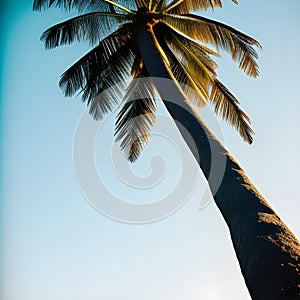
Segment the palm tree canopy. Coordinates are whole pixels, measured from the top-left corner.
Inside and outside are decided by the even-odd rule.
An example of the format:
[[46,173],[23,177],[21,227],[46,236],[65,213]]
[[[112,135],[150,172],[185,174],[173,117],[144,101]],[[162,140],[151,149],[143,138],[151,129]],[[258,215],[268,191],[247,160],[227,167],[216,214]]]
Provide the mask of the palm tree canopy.
[[[217,65],[211,57],[219,55],[220,48],[229,53],[232,58],[247,75],[254,77],[259,75],[257,61],[258,55],[253,46],[262,48],[256,40],[229,26],[191,13],[191,11],[212,9],[222,6],[221,0],[121,0],[117,1],[105,0],[35,0],[33,5],[34,11],[54,7],[58,7],[67,11],[76,9],[79,15],[52,27],[42,34],[41,39],[47,49],[84,40],[89,42],[93,48],[62,74],[59,84],[67,97],[78,93],[82,95],[82,100],[88,103],[92,116],[96,119],[102,118],[103,114],[111,111],[118,105],[123,104],[116,121],[116,140],[121,141],[121,148],[125,149],[129,160],[134,162],[149,140],[151,128],[155,121],[155,87],[145,67],[139,51],[137,36],[138,30],[151,23],[167,66],[174,77],[183,87],[184,94],[198,106],[203,106],[210,102],[215,108],[215,113],[235,127],[246,142],[252,143],[254,134],[249,117],[242,111],[236,98],[217,78]],[[131,83],[126,84],[131,76]],[[207,47],[212,46],[214,50]]]

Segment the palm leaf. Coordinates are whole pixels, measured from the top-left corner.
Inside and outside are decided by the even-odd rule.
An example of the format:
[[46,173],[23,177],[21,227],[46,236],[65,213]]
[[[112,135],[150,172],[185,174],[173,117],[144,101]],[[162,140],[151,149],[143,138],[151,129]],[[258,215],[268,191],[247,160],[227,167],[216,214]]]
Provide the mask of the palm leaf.
[[[209,55],[219,56],[217,53],[206,47],[182,35],[165,24],[161,23],[156,26],[158,29],[156,35],[159,39],[159,43],[168,56],[168,60],[171,61],[171,69],[173,74],[179,83],[183,84],[184,91],[189,99],[190,99],[199,106],[205,105],[208,98],[208,92],[207,77],[205,72],[209,71],[210,73],[215,74],[215,69],[217,68],[217,64],[213,61]],[[194,68],[190,65],[195,63],[194,58],[191,58],[191,54],[195,56],[196,60],[201,60],[201,64],[205,65],[204,72],[204,76],[202,68],[199,72],[199,63]],[[164,45],[166,41],[168,45]],[[170,54],[170,49],[172,50]]]
[[186,97],[198,106],[202,106],[206,105],[206,103],[208,96],[208,91],[204,88],[202,84],[200,84],[196,81],[195,81],[187,67],[186,60],[182,55],[180,56],[177,52],[177,57],[173,52],[168,46],[164,46],[163,49],[167,56],[170,62],[170,66],[172,73],[181,87]]
[[[96,84],[102,73],[108,66],[110,57],[120,49],[124,45],[127,40],[128,33],[132,30],[131,26],[129,24],[125,24],[115,32],[104,39],[98,45],[85,55],[62,74],[59,84],[60,88],[65,92],[65,96],[73,96],[78,90],[86,88],[86,95],[88,94],[87,98],[82,100],[90,99],[96,96],[94,92],[98,89],[92,86]],[[86,87],[88,83],[90,87],[90,93]]]
[[184,93],[187,97],[189,99],[198,104],[198,106],[202,106],[206,104],[207,97],[207,92],[202,90],[202,86],[197,86],[197,84],[192,77],[187,69],[186,65],[184,62],[185,58],[176,51],[176,56],[168,44],[170,41],[166,34],[168,29],[166,26],[162,26],[163,34],[155,33],[155,34],[160,46],[165,54],[169,62],[170,69],[176,80],[180,85]]
[[167,11],[170,13],[175,14],[179,14],[188,13],[192,11],[201,10],[206,10],[210,8],[221,7],[222,7],[222,5],[221,0],[173,0],[167,7]]
[[252,45],[261,48],[261,45],[254,39],[242,33],[227,25],[202,17],[190,14],[183,15],[179,16],[163,14],[161,18],[163,22],[164,22],[176,30],[192,38],[202,42],[211,44],[218,49],[219,47],[231,53],[232,59],[238,62],[240,67],[247,75],[255,77],[259,75],[257,60],[258,56]]
[[131,10],[136,10],[139,6],[141,3],[141,1],[139,0],[116,0],[118,1],[113,1]]
[[134,77],[127,89],[124,99],[125,103],[117,117],[116,124],[116,129],[115,133],[116,137],[116,141],[121,141],[121,149],[125,151],[128,159],[133,162],[137,159],[149,140],[151,136],[150,130],[156,119],[155,114],[156,110],[155,93],[154,86],[150,78],[145,77],[145,74],[141,73],[135,79]]
[[166,8],[166,1],[164,0],[155,0],[157,1],[152,1],[151,6],[151,11],[158,12],[160,12]]
[[34,0],[33,6],[33,10],[40,10],[58,6],[59,7],[70,10],[72,6],[72,0]]
[[120,100],[124,94],[127,84],[134,59],[134,55],[130,48],[129,42],[119,48],[110,58],[108,62],[108,67],[98,77],[96,72],[94,80],[89,80],[83,91],[82,98],[87,99],[90,106],[90,113],[94,119],[101,119],[105,113],[111,112],[113,108],[120,103]]
[[[221,0],[173,0],[167,7],[166,11],[173,14],[180,14],[189,13],[192,11],[202,10],[206,10],[210,8],[212,9],[217,8],[221,8],[222,4]],[[238,0],[231,0],[236,4],[238,4]]]
[[[107,89],[113,87],[117,89],[119,84],[123,86],[124,82],[129,75],[129,66],[132,62],[132,58],[129,52],[130,50],[127,43],[118,49],[110,57],[107,63],[105,68],[97,70],[97,69],[91,74],[82,90],[82,100],[85,101],[87,100],[88,104],[92,101],[101,93]],[[116,97],[112,97],[117,104],[118,100]],[[112,74],[112,72],[116,72],[116,74]]]
[[[98,11],[113,12],[111,4],[108,3],[103,0],[35,0],[33,6],[33,10],[38,10],[47,9],[53,7],[58,7],[67,11],[72,9],[76,9],[80,12],[87,11]],[[129,0],[120,0],[116,3],[123,5],[129,9],[136,9],[137,5],[135,3],[139,1]]]
[[208,97],[207,91],[203,89],[202,85],[197,85],[187,69],[186,60],[180,51],[173,46],[174,42],[171,36],[171,29],[166,25],[162,23],[158,23],[154,28],[154,33],[157,40],[161,48],[169,63],[169,67],[176,80],[181,87],[183,91],[187,98],[191,100],[199,106],[205,105]]
[[[210,71],[205,64],[204,60],[200,60],[199,57],[195,57],[195,54],[187,51],[190,49],[183,45],[183,50],[187,59],[188,63],[187,72],[189,72],[190,76],[198,86],[201,85],[208,90],[211,89],[209,99],[215,107],[215,113],[221,116],[224,120],[228,122],[238,130],[242,138],[249,143],[252,143],[253,140],[252,135],[254,133],[247,122],[251,123],[250,120],[246,114],[239,108],[238,101],[231,93],[221,82],[216,79],[216,74]],[[199,72],[198,70],[204,70],[201,77],[198,76]],[[201,101],[200,104],[203,105],[204,101]]]
[[110,10],[110,5],[104,1],[102,0],[35,0],[33,6],[33,10],[38,10],[47,9],[53,7],[57,7],[65,10],[68,11],[72,9],[76,9],[80,12],[85,11],[93,11],[96,9],[99,11],[104,11],[109,12]]
[[198,106],[202,106],[206,105],[207,97],[208,99],[207,91],[203,86],[196,81],[194,79],[191,75],[184,61],[184,57],[176,57],[170,48],[164,47],[163,49],[167,55],[170,62],[170,67],[173,74],[177,81],[180,85],[186,97]]
[[204,65],[200,70],[197,66],[195,73],[199,73],[200,77],[199,80],[203,79],[207,72],[211,74],[216,75],[217,63],[216,65],[215,61],[208,55],[215,52],[210,51],[207,47],[202,46],[202,45],[191,40],[171,29],[170,31],[171,37],[169,42],[173,44],[175,49],[179,49],[183,52],[186,57],[188,57],[187,62],[191,64],[191,65],[187,67],[194,68],[191,62],[195,61],[198,66]]
[[192,80],[193,85],[194,89],[196,86],[199,96],[201,97],[193,98],[194,102],[199,106],[205,104],[208,97],[209,86],[212,78],[214,78],[216,74],[215,71],[216,67],[215,63],[201,47],[192,41],[189,40],[175,31],[170,28],[170,40],[167,42],[172,45],[175,52],[180,53],[183,58],[180,63],[188,75]]
[[[199,92],[194,94],[195,98],[190,98],[190,92],[187,87],[184,91],[188,99],[194,100],[197,105],[205,105],[207,100],[209,99],[215,107],[215,113],[221,116],[224,120],[228,122],[238,130],[243,139],[251,144],[253,140],[252,136],[254,133],[249,124],[251,123],[249,117],[240,109],[238,100],[234,96],[220,81],[216,79],[216,74],[215,70],[217,66],[209,56],[208,57],[209,50],[183,36],[179,33],[171,29],[164,28],[164,38],[168,37],[167,42],[172,43],[176,54],[181,53],[184,59],[179,59],[169,56],[168,59],[176,64],[176,70],[172,68],[172,62],[171,64],[171,68],[174,75],[177,80],[183,80],[191,89],[201,87],[206,93],[204,97],[200,94],[203,98],[199,98]],[[167,50],[164,47],[164,51],[169,54]]]
[[147,8],[148,6],[148,1],[146,0],[135,0],[136,5],[138,9]]
[[41,39],[44,42],[46,49],[51,49],[61,45],[70,44],[75,41],[88,40],[92,44],[98,43],[100,39],[108,35],[116,26],[121,24],[128,20],[127,15],[123,14],[110,13],[104,12],[98,12],[96,13],[90,13],[78,16],[70,19],[64,22],[58,24],[48,29],[42,34]]
[[214,104],[215,108],[215,113],[221,116],[224,120],[228,122],[237,129],[243,139],[250,144],[254,141],[252,136],[254,133],[250,126],[251,122],[248,116],[243,112],[239,106],[239,102],[229,90],[219,81],[216,78],[212,87],[210,95],[210,101]]

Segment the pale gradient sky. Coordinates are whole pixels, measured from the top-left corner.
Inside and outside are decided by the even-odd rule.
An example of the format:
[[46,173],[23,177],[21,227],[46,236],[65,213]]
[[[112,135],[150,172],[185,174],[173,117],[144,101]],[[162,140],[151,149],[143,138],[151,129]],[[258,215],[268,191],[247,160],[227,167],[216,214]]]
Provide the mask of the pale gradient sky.
[[[77,59],[87,51],[87,45],[76,44],[46,52],[39,40],[41,33],[48,27],[67,18],[63,13],[55,9],[39,13],[31,11],[32,0],[12,0],[2,5],[2,94],[2,127],[1,278],[0,298],[4,300],[72,300],[120,299],[141,300],[177,300],[181,299],[192,300],[249,300],[225,224],[213,203],[199,211],[199,197],[202,193],[205,182],[201,175],[192,195],[183,207],[167,218],[150,224],[136,225],[117,222],[102,215],[91,206],[81,193],[74,172],[72,158],[72,148],[74,132],[79,119],[85,108],[79,98],[65,99],[57,84],[60,74]],[[247,146],[233,129],[219,120],[225,145],[244,168],[257,187],[296,235],[300,237],[299,203],[298,190],[299,183],[300,149],[299,135],[300,123],[299,69],[300,65],[298,54],[300,46],[299,25],[300,4],[298,0],[292,0],[288,2],[267,0],[262,2],[241,0],[239,6],[224,0],[224,9],[202,14],[228,24],[256,38],[263,46],[259,61],[261,76],[257,79],[247,78],[225,55],[219,70],[220,77],[241,101],[242,106],[251,118],[256,135],[253,145]],[[172,176],[176,176],[176,165],[166,170],[166,179],[154,191],[125,188],[117,177],[109,173],[110,152],[113,130],[110,122],[98,140],[96,150],[98,169],[105,168],[107,183],[116,195],[121,192],[137,201],[172,192]],[[149,166],[148,161],[152,154],[160,154],[167,164],[174,161],[172,145],[155,137],[136,166],[132,167],[133,172],[144,175]]]

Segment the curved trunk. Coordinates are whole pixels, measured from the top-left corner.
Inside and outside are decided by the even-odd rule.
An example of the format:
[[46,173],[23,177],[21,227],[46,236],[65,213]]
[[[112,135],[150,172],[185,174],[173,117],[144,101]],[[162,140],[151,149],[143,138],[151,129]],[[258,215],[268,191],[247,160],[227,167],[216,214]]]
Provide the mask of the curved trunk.
[[[228,226],[233,244],[240,267],[250,294],[253,299],[291,300],[300,298],[300,244],[296,238],[253,185],[239,165],[223,146],[208,129],[193,109],[174,79],[163,57],[162,52],[153,32],[151,24],[147,24],[145,28],[138,30],[138,40],[141,54],[144,64],[168,110],[189,147],[208,181],[216,204],[223,216]],[[226,163],[223,176],[220,183],[216,182],[216,175],[218,175],[218,164]],[[171,79],[162,81],[160,78]]]

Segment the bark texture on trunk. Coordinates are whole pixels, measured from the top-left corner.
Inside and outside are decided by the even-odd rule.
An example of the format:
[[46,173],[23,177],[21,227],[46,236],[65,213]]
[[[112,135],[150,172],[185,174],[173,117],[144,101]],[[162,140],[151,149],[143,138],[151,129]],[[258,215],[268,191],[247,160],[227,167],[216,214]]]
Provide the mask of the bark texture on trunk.
[[[138,40],[141,54],[145,67],[152,78],[165,105],[194,156],[208,181],[216,204],[221,212],[228,227],[239,264],[251,297],[256,300],[287,300],[300,299],[300,243],[254,186],[239,165],[235,160],[209,130],[199,117],[183,94],[182,89],[173,80],[174,78],[169,69],[166,62],[161,53],[159,45],[153,32],[151,23],[138,31]],[[222,168],[221,163],[225,162],[224,172],[220,183],[216,182],[219,163]],[[164,78],[170,80],[163,80],[159,78]]]

